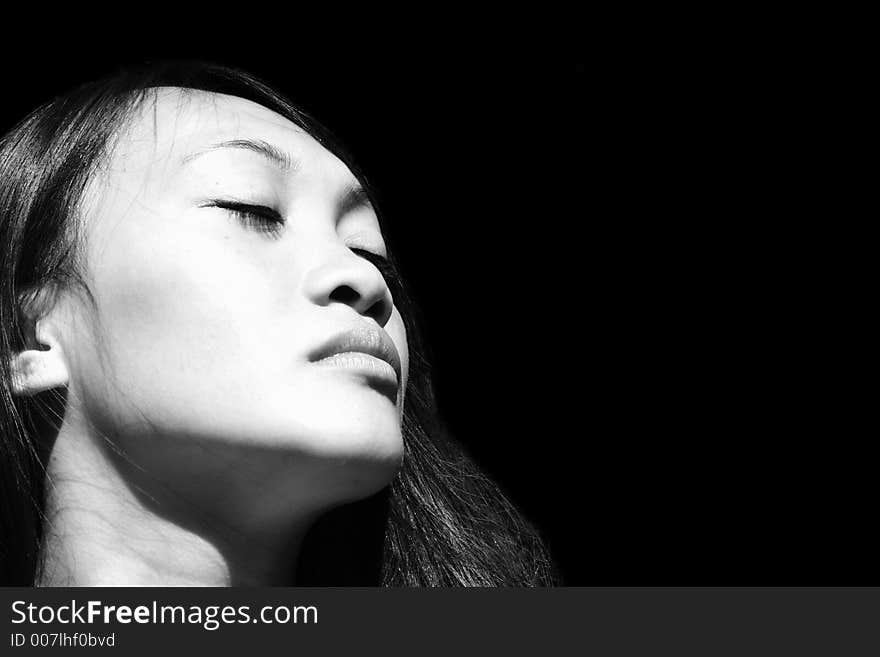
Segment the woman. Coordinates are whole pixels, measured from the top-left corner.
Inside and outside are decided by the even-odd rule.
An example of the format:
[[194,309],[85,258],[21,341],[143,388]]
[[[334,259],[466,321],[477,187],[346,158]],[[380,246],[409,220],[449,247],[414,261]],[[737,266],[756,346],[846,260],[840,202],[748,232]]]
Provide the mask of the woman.
[[555,581],[549,557],[538,535],[439,427],[411,304],[384,241],[378,209],[358,167],[319,124],[249,74],[212,65],[168,63],[123,72],[83,87],[34,111],[0,142],[0,202],[2,370],[2,512],[0,574],[5,585],[216,585],[379,584],[391,586],[547,585]]

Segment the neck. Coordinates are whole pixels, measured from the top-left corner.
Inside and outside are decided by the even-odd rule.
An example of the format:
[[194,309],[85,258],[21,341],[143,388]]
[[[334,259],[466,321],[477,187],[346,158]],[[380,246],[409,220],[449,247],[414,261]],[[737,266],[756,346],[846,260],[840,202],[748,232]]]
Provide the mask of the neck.
[[97,440],[63,426],[48,462],[42,555],[44,567],[39,586],[143,585],[166,586],[251,586],[292,584],[302,538],[312,523],[315,514],[290,512],[275,521],[248,522],[212,509],[154,480],[132,478]]

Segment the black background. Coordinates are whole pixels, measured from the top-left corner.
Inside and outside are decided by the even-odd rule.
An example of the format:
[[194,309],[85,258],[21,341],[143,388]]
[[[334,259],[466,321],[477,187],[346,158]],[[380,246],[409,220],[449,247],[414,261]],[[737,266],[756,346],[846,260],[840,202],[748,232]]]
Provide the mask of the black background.
[[393,246],[421,306],[432,351],[441,411],[457,437],[544,533],[569,585],[871,584],[869,484],[858,467],[846,478],[848,434],[808,395],[808,344],[791,308],[804,292],[785,272],[784,229],[743,199],[752,194],[747,177],[729,189],[721,181],[743,174],[733,132],[713,119],[717,100],[700,92],[704,78],[656,66],[648,52],[631,59],[615,49],[553,48],[512,40],[455,42],[454,38],[383,52],[329,49],[305,58],[293,48],[248,44],[91,51],[67,50],[8,66],[2,123],[4,129],[51,95],[131,61],[160,57],[193,57],[245,68],[270,82],[326,124],[349,147],[379,191]]

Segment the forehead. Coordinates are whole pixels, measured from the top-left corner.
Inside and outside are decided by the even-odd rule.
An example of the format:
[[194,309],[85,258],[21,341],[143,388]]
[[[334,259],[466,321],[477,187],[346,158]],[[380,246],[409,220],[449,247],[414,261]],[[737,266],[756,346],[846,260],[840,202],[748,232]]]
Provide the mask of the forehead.
[[322,146],[301,127],[277,113],[252,101],[234,96],[198,90],[169,87],[160,87],[143,102],[130,120],[114,146],[111,169],[143,170],[155,164],[180,165],[188,157],[217,143],[239,139],[255,139],[267,142],[290,154],[300,168],[320,171],[334,177],[353,181],[354,177],[342,161]]

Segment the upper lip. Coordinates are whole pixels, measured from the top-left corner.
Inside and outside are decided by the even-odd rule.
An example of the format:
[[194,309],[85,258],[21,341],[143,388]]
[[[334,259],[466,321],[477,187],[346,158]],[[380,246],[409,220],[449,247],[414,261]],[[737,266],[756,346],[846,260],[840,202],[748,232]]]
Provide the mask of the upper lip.
[[310,360],[315,362],[334,355],[351,352],[365,353],[378,358],[389,363],[395,371],[399,382],[401,374],[401,368],[400,357],[394,344],[389,335],[379,327],[368,324],[362,324],[348,329],[335,335],[310,354]]

